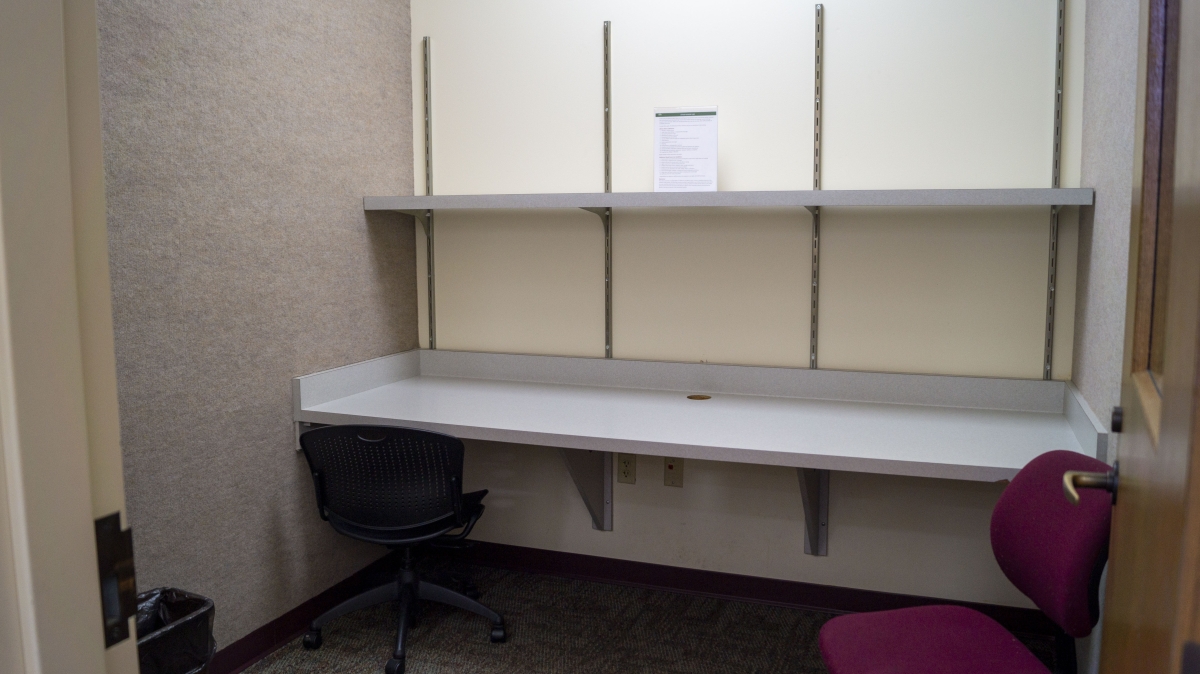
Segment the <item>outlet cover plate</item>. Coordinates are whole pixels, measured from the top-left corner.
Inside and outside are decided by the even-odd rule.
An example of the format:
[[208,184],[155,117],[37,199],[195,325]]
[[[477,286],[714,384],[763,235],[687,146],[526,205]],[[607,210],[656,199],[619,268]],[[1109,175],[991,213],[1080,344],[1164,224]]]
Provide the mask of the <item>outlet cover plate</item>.
[[664,483],[666,486],[683,487],[683,478],[684,462],[682,458],[678,458],[664,457]]
[[636,484],[636,478],[637,456],[633,454],[617,454],[617,480],[619,483]]

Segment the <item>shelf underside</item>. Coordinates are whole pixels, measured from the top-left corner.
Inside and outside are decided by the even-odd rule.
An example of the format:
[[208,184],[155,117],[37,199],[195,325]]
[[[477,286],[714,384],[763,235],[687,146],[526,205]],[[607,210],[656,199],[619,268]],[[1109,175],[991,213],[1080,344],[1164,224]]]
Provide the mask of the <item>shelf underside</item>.
[[1029,188],[1025,189],[928,189],[906,190],[813,190],[779,191],[570,193],[535,194],[481,195],[386,196],[364,198],[364,209],[368,211],[395,211],[411,213],[448,209],[523,209],[568,208],[596,209],[611,208],[638,209],[705,207],[756,208],[875,207],[916,207],[1077,206],[1092,205],[1094,198],[1093,188]]

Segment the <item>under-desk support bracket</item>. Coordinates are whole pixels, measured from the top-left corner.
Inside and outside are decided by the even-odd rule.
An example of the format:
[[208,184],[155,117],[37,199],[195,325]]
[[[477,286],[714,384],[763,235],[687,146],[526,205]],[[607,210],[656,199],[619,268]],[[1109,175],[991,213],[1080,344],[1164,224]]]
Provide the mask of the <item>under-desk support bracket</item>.
[[300,435],[310,430],[327,426],[328,424],[315,423],[309,422],[294,422],[296,442],[296,451],[301,451],[300,441]]
[[613,525],[612,503],[613,495],[613,458],[611,452],[577,449],[560,448],[568,469],[581,497],[591,516],[594,530],[612,531]]
[[585,208],[581,209],[595,214],[600,217],[604,227],[605,249],[605,268],[604,273],[605,295],[605,358],[613,358],[612,343],[612,331],[613,327],[612,308],[612,215],[611,208]]
[[830,470],[799,468],[797,470],[804,510],[805,528],[804,553],[817,556],[827,556],[829,501],[829,490]]

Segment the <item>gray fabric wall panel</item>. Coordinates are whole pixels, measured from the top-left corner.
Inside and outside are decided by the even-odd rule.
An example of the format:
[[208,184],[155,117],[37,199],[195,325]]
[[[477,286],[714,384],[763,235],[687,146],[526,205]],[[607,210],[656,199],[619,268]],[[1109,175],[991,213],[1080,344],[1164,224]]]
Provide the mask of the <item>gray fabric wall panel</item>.
[[214,597],[218,643],[223,647],[333,584],[380,555],[382,550],[338,536],[316,516],[310,479],[293,442],[290,377],[413,348],[417,345],[414,233],[410,217],[381,213],[364,217],[360,198],[366,194],[411,194],[413,181],[409,17],[408,0],[211,2],[99,0],[100,54],[114,312],[128,512],[134,535],[140,589],[169,584]]
[[1088,0],[1085,29],[1085,60],[1081,182],[1096,189],[1095,206],[1080,208],[1079,259],[1076,306],[1073,381],[1106,427],[1110,424],[1112,407],[1119,405],[1122,372],[1129,259],[1130,225],[1137,100],[1139,3],[1126,0]]

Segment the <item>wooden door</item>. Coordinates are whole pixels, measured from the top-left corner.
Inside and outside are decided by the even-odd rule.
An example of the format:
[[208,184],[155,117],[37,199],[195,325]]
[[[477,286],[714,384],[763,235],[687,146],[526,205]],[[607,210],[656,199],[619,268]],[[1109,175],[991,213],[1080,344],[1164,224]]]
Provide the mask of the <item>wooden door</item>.
[[1101,654],[1101,673],[1198,672],[1182,662],[1187,641],[1200,641],[1197,594],[1200,575],[1200,461],[1196,440],[1200,377],[1200,93],[1200,9],[1195,2],[1161,1],[1145,3],[1144,81],[1142,167],[1140,194],[1135,195],[1131,247],[1131,283],[1122,403],[1124,422],[1117,446],[1121,480],[1114,515]]

